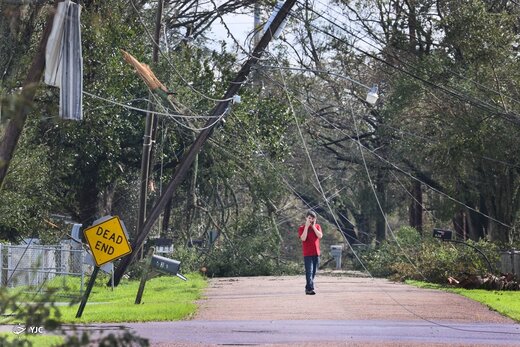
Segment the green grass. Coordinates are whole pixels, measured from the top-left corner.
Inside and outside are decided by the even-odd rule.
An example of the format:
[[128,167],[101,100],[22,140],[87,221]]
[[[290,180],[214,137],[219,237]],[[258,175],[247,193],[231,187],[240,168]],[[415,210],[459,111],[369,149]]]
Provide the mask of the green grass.
[[520,291],[493,291],[478,289],[474,289],[470,290],[466,289],[450,287],[419,281],[406,281],[406,283],[422,288],[435,289],[443,290],[461,295],[481,303],[498,312],[501,314],[520,322]]
[[134,322],[179,320],[188,318],[194,314],[197,307],[195,301],[201,298],[202,291],[206,286],[206,281],[199,274],[189,274],[185,282],[176,277],[168,276],[157,277],[147,281],[142,300],[140,305],[134,304],[140,281],[124,281],[112,291],[112,287],[100,286],[94,286],[82,316],[79,320],[75,318],[79,304],[60,309],[62,316],[62,321],[67,322]]
[[[205,279],[200,274],[187,274],[188,281],[185,282],[176,277],[168,276],[155,277],[147,281],[142,300],[140,305],[134,304],[139,285],[137,280],[132,281],[124,280],[113,290],[105,285],[108,277],[100,276],[96,281],[80,319],[75,318],[79,305],[80,298],[79,294],[80,280],[76,278],[66,279],[66,287],[63,286],[63,278],[54,279],[48,285],[58,290],[53,296],[53,300],[62,303],[59,308],[61,315],[60,322],[65,323],[121,322],[168,321],[186,319],[192,316],[196,311],[197,307],[195,301],[201,298],[203,290],[207,284]],[[65,304],[70,302],[72,296],[76,296],[72,304]]]
[[64,338],[59,336],[47,335],[16,335],[12,333],[0,333],[0,346],[2,339],[6,339],[9,344],[17,340],[23,341],[27,341],[31,342],[33,346],[44,347],[48,347],[60,345],[64,343]]

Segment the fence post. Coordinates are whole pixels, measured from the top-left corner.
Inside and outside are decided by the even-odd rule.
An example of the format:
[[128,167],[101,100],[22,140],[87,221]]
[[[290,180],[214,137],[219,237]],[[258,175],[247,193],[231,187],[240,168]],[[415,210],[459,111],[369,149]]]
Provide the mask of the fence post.
[[85,251],[82,246],[79,250],[80,252],[80,270],[81,276],[80,291],[80,295],[83,295],[84,271],[83,272],[84,266],[84,259]]
[[62,278],[63,287],[67,286],[66,285],[66,277],[68,273],[66,270],[66,263],[67,259],[65,255],[65,247],[61,242],[58,244],[59,250],[59,258],[60,262],[59,273],[55,274],[58,276],[61,276]]
[[512,271],[511,271],[513,275],[517,275],[516,274],[517,269],[515,269],[515,250],[513,247],[510,252],[510,258]]
[[0,287],[3,286],[3,254],[3,250],[2,246],[3,246],[0,242]]
[[7,262],[6,281],[6,287],[8,287],[10,282],[11,282],[11,278],[14,274],[15,273],[11,274],[9,272],[12,267],[12,248],[10,243],[8,243],[7,248]]

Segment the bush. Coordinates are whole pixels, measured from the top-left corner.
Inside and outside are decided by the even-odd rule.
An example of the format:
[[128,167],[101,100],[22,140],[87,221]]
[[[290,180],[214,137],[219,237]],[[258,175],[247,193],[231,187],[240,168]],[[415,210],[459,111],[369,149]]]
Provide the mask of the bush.
[[226,234],[222,234],[217,241],[204,257],[201,265],[206,267],[208,276],[222,277],[229,276],[258,276],[279,275],[283,274],[294,273],[294,267],[289,263],[282,261],[281,256],[281,238],[276,229],[272,227],[271,220],[265,215],[257,213],[253,213],[239,220],[235,226],[226,230]]
[[[397,280],[415,279],[444,284],[449,276],[457,277],[462,274],[473,274],[477,275],[489,272],[487,260],[480,253],[465,245],[443,242],[430,237],[424,238],[414,229],[409,227],[404,227],[395,232],[395,240],[385,240],[379,248],[370,250],[360,253],[360,257],[368,271],[375,277],[387,277]],[[487,257],[492,264],[497,264],[499,256],[498,247],[491,243],[482,240],[478,242],[466,241],[468,245],[480,249]]]
[[407,264],[414,263],[408,260],[417,257],[418,246],[422,243],[421,236],[414,228],[408,227],[403,227],[394,233],[395,239],[383,241],[379,248],[375,249],[370,249],[360,252],[360,258],[368,271],[375,277],[388,277],[398,273],[397,268],[405,266],[397,264]]
[[282,263],[267,247],[260,239],[244,239],[232,244],[229,242],[224,243],[220,246],[213,249],[206,259],[205,265],[207,268],[209,276],[221,277],[236,276],[264,276],[285,274],[291,272],[289,264]]

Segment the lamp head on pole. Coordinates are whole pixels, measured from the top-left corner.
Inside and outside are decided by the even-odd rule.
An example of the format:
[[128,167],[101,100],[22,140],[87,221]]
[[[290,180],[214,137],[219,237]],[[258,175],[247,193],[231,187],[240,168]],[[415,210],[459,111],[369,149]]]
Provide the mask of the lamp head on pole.
[[367,94],[366,100],[369,104],[374,105],[377,101],[379,96],[378,95],[378,86],[376,85],[374,85],[369,91]]

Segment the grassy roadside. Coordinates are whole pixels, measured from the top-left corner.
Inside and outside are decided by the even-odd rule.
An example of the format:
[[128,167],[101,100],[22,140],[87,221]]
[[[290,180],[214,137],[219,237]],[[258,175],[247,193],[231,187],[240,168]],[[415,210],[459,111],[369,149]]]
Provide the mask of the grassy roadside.
[[[104,323],[112,323],[180,320],[190,318],[196,311],[196,300],[200,299],[207,284],[206,279],[199,274],[187,274],[188,282],[182,281],[176,277],[166,276],[153,278],[147,281],[141,305],[134,304],[140,281],[133,281],[123,280],[118,287],[112,288],[105,285],[107,278],[103,276],[96,281],[82,316],[79,320],[75,318],[79,305],[80,299],[79,295],[80,282],[79,278],[56,278],[49,282],[48,286],[56,290],[52,297],[59,309],[61,315],[59,319],[63,324]],[[21,345],[29,340],[33,346],[43,347],[61,345],[65,339],[61,336],[52,335],[52,333],[15,335],[11,332],[0,333],[0,346],[3,345],[2,341]],[[23,294],[17,298],[19,303],[32,302],[36,299],[33,295]],[[17,321],[7,320],[2,324],[13,324]],[[20,292],[20,288],[12,290],[13,294]],[[48,303],[48,297],[44,300]]]
[[[42,335],[34,335],[30,336],[24,335],[22,340],[32,343],[33,346],[42,347],[47,347],[58,346],[64,343],[64,338],[60,336]],[[0,333],[0,339],[5,338],[7,343],[12,343],[14,342],[21,343],[20,337],[11,333]],[[28,346],[27,342],[24,346]]]
[[[61,316],[59,320],[63,323],[105,323],[128,322],[166,321],[187,319],[196,312],[196,300],[200,299],[207,283],[204,277],[196,273],[186,275],[188,281],[183,281],[176,277],[168,276],[155,277],[147,281],[140,305],[134,304],[140,281],[136,280],[124,280],[114,289],[105,285],[109,277],[101,276],[96,280],[81,318],[75,318],[81,298],[79,294],[80,282],[79,278],[56,278],[48,283],[48,288],[54,288],[55,292],[51,298],[59,308]],[[35,300],[34,296],[29,295],[19,298],[22,302]]]
[[188,318],[195,313],[197,307],[195,301],[201,298],[203,290],[206,286],[206,281],[200,274],[187,274],[188,281],[185,282],[176,277],[168,276],[157,277],[147,281],[142,300],[140,305],[134,304],[140,281],[123,281],[113,290],[98,281],[92,290],[88,302],[80,319],[75,318],[80,303],[60,308],[62,322],[69,323],[116,322],[135,322],[180,320]]
[[425,282],[408,280],[406,283],[418,287],[423,288],[443,290],[461,295],[481,303],[487,306],[491,309],[503,315],[511,318],[519,322],[520,322],[520,291],[493,291],[478,289],[474,289],[470,290],[466,289],[450,287]]

